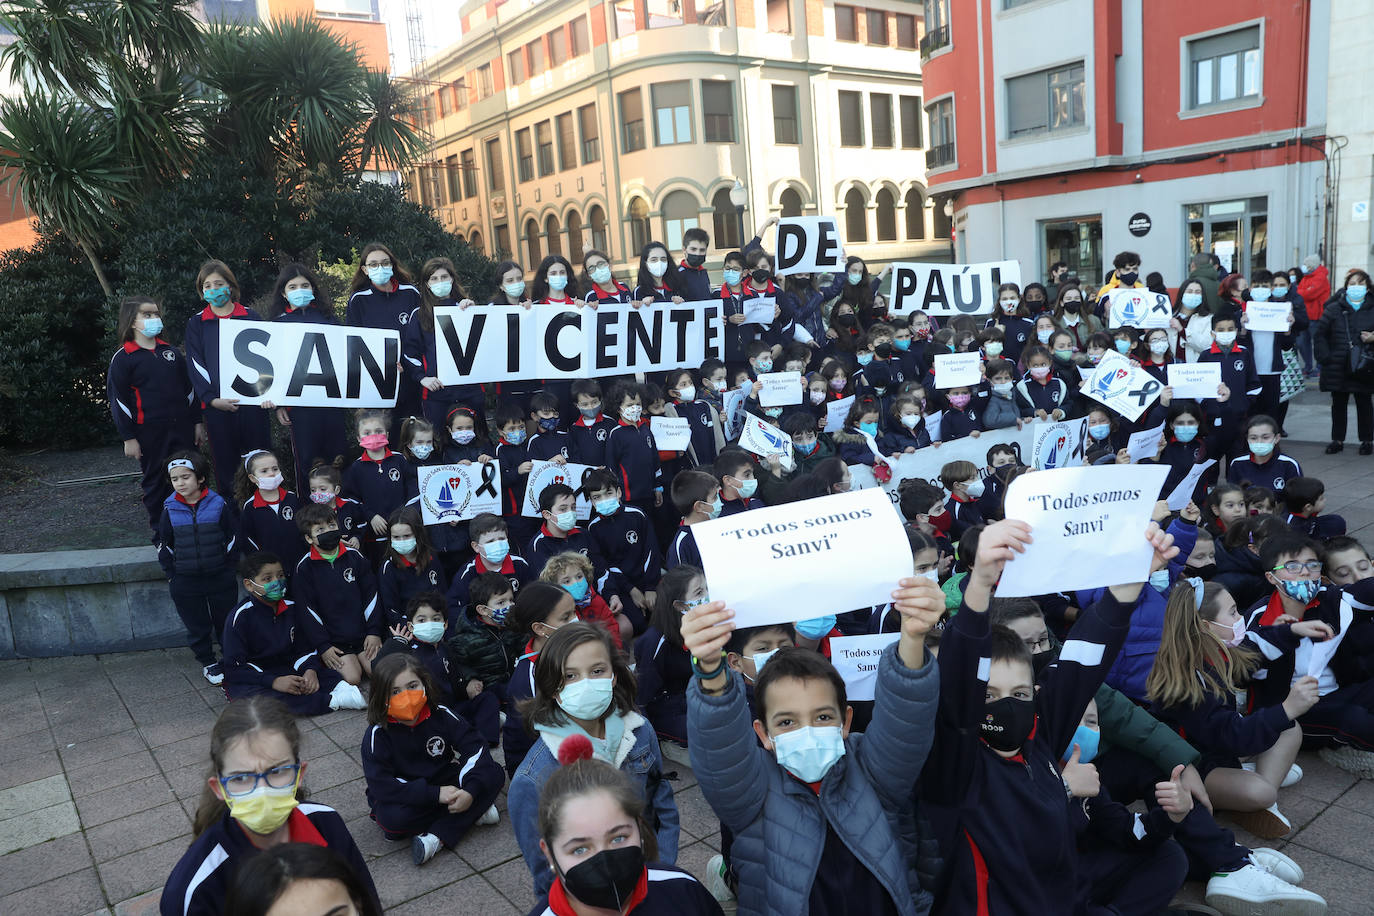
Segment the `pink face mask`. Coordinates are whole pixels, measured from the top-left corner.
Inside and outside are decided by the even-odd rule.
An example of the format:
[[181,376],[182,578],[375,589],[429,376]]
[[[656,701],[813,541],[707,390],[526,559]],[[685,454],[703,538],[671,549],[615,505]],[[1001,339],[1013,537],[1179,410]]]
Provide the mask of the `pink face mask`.
[[824,402],[826,396],[825,391],[813,390],[809,392],[810,399],[813,404],[818,405]]
[[364,449],[371,450],[378,450],[386,447],[388,442],[388,436],[384,433],[377,433],[360,437],[359,443]]
[[1050,367],[1032,367],[1029,371],[1032,377],[1038,380],[1043,380],[1050,374]]
[[958,410],[962,410],[967,407],[971,399],[971,395],[967,394],[949,395],[949,401],[952,407]]
[[844,389],[846,381],[843,377],[838,377],[839,376],[831,379],[829,383],[831,388],[836,391],[840,391]]

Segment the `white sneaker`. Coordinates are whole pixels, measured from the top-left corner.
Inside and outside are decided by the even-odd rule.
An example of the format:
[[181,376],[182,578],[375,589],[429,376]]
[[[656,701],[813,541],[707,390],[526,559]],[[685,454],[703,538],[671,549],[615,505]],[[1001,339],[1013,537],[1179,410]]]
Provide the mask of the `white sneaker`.
[[224,679],[221,667],[219,663],[215,663],[203,667],[203,677],[210,685],[215,686],[221,685]]
[[1207,904],[1230,916],[1323,916],[1328,909],[1325,900],[1316,894],[1283,881],[1264,869],[1254,865],[1248,865],[1234,872],[1213,875],[1207,883],[1205,899]]
[[1303,871],[1297,863],[1289,857],[1278,851],[1270,848],[1258,848],[1252,850],[1250,859],[1253,863],[1286,883],[1297,886],[1302,884],[1305,876]]
[[1256,836],[1266,839],[1277,839],[1285,836],[1292,831],[1291,822],[1278,810],[1277,803],[1259,811],[1245,812],[1227,811],[1227,816],[1238,825]]
[[724,862],[723,855],[717,854],[708,859],[706,882],[707,889],[718,902],[724,904],[735,902],[735,896],[729,886],[726,876],[726,868]]
[[331,710],[350,709],[362,710],[366,708],[366,702],[359,688],[345,681],[340,681],[331,692],[329,705]]
[[493,804],[476,822],[476,826],[489,826],[497,824],[500,818],[498,809]]
[[440,839],[431,834],[425,833],[415,836],[412,840],[412,858],[414,865],[420,866],[432,859],[441,847]]
[[1374,752],[1365,751],[1345,745],[1338,745],[1333,747],[1325,748],[1318,751],[1319,757],[1328,764],[1365,779],[1374,779]]
[[[1295,763],[1290,768],[1281,783],[1280,788],[1287,788],[1297,784],[1302,780],[1304,774],[1302,768]],[[1251,772],[1256,772],[1256,764],[1252,761],[1248,761],[1241,764],[1242,768]]]

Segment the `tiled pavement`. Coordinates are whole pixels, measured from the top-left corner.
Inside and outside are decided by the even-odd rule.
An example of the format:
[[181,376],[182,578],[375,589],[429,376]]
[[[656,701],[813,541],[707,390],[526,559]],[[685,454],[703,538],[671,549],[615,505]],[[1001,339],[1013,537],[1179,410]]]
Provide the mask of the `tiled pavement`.
[[[0,913],[155,913],[162,882],[189,842],[191,820],[208,765],[208,732],[224,701],[221,691],[206,685],[187,650],[172,650],[103,656],[0,662]],[[529,879],[504,811],[500,826],[478,829],[454,852],[445,851],[422,869],[413,867],[407,845],[387,843],[367,817],[358,750],[365,723],[361,712],[340,712],[301,722],[312,797],[341,811],[366,858],[389,914],[515,914],[527,912],[534,902]],[[1334,914],[1370,913],[1374,889],[1374,786],[1303,754],[1304,781],[1281,793],[1280,805],[1295,827],[1282,847],[1307,871],[1306,885],[1326,897]],[[1327,484],[1328,511],[1345,514],[1352,532],[1374,541],[1374,458],[1361,458],[1351,449],[1333,458],[1320,454],[1320,443],[1287,441],[1284,448]],[[688,767],[670,762],[684,829],[678,864],[700,876],[719,843],[718,827]],[[1289,425],[1296,438],[1321,438],[1325,415],[1318,402],[1295,410]],[[1201,886],[1190,883],[1183,895],[1198,900]]]

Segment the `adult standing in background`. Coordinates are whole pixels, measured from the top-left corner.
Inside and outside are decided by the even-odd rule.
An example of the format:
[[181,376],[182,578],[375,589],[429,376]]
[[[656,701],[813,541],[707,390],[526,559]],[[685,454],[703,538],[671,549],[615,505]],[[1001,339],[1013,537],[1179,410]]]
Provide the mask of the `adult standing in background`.
[[1366,371],[1355,371],[1363,349],[1374,362],[1374,312],[1368,304],[1369,275],[1364,270],[1352,269],[1346,277],[1344,286],[1326,303],[1320,318],[1312,328],[1314,353],[1321,370],[1319,390],[1331,393],[1331,418],[1332,440],[1325,450],[1328,455],[1342,451],[1347,430],[1349,399],[1354,396],[1361,455],[1374,454],[1374,364]]
[[[1297,291],[1305,304],[1309,320],[1314,323],[1322,317],[1325,305],[1331,297],[1330,275],[1318,254],[1312,254],[1304,258],[1302,265],[1302,276],[1296,281]],[[1319,361],[1314,358],[1313,341],[1310,328],[1307,335],[1300,335],[1298,342],[1299,351],[1304,358],[1309,376],[1317,374]]]

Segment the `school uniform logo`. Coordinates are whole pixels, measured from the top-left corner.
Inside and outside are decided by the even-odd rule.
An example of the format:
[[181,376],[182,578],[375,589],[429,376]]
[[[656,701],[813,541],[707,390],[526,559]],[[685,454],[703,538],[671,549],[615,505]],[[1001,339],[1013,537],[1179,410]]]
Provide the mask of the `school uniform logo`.
[[437,572],[432,569],[429,573],[429,579],[432,585],[437,586]]
[[351,530],[353,525],[353,519],[350,517],[346,517],[344,520],[344,526],[345,530]]
[[1244,361],[1241,359],[1236,359],[1233,364],[1235,371],[1239,372],[1243,371],[1244,367]]
[[175,362],[177,357],[175,350],[169,349],[165,349],[162,353],[163,359],[169,362]]
[[408,312],[404,312],[398,313],[398,320],[399,324],[403,326],[408,324],[410,316]]
[[438,758],[444,756],[446,748],[446,743],[442,737],[438,736],[433,736],[426,742],[426,751],[431,757]]
[[632,545],[638,543],[639,537],[636,531],[631,530],[626,533],[626,542]]
[[1284,489],[1285,482],[1285,478],[1281,477],[1274,478],[1272,486],[1275,491]]
[[605,442],[607,438],[607,431],[604,427],[596,428],[595,437],[599,442]]
[[355,582],[356,576],[353,569],[351,568],[345,568],[343,572],[343,577],[344,581],[351,584]]
[[1061,392],[1056,388],[1051,394],[1051,401],[1054,403],[1059,403],[1061,396]]
[[389,470],[388,475],[389,479],[394,482],[398,482],[400,479],[400,472],[398,468],[393,468]]
[[284,506],[281,511],[282,518],[285,520],[292,520],[294,516],[294,512],[293,508],[289,506]]
[[712,424],[709,415],[704,414],[700,416],[700,422],[703,427],[708,427]]

